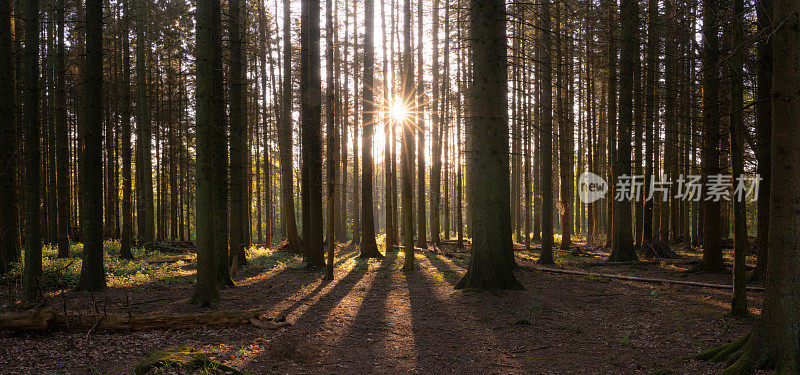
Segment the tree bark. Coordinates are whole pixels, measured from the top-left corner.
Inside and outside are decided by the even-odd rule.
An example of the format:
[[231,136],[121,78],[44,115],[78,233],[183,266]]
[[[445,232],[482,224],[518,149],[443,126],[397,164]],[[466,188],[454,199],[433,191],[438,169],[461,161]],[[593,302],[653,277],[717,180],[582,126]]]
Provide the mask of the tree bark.
[[514,259],[510,204],[509,139],[507,85],[507,45],[505,31],[505,2],[501,0],[471,0],[470,5],[470,50],[474,81],[472,85],[468,111],[470,124],[469,131],[474,132],[472,147],[470,183],[473,187],[470,205],[473,211],[471,228],[473,240],[468,271],[455,288],[506,289],[524,289],[513,273],[515,263]]

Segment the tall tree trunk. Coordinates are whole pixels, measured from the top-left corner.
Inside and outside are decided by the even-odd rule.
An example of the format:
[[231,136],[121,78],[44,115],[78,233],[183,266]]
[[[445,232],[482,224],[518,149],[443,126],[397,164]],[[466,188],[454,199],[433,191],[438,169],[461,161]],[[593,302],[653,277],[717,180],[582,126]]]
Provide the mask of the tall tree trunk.
[[[665,141],[663,171],[662,175],[669,181],[677,181],[677,160],[678,124],[677,91],[678,73],[677,68],[678,60],[677,31],[676,20],[677,14],[676,5],[669,1],[665,1],[666,24],[665,41],[665,116],[664,126],[665,130]],[[660,218],[660,240],[665,243],[669,243],[677,238],[678,231],[677,224],[677,207],[678,201],[674,197],[676,192],[673,191],[659,203]]]
[[282,114],[280,118],[278,141],[281,176],[280,195],[282,220],[288,245],[288,251],[299,255],[302,251],[302,246],[296,223],[293,186],[294,182],[293,170],[292,111],[292,72],[291,23],[290,2],[283,1],[283,60],[283,79],[281,96],[282,104]]
[[[745,178],[743,162],[744,155],[743,134],[744,129],[743,112],[743,70],[744,50],[743,41],[744,37],[743,0],[733,0],[732,14],[734,18],[733,23],[733,49],[730,61],[731,100],[730,113],[730,140],[731,166],[733,181],[741,181]],[[748,249],[748,240],[746,216],[746,198],[743,194],[738,197],[733,196],[734,222],[734,250],[733,291],[731,307],[731,314],[737,316],[746,316],[749,312],[747,307],[746,290],[746,253]]]
[[426,229],[426,199],[425,182],[426,178],[425,173],[426,164],[425,159],[425,132],[426,130],[424,118],[425,109],[424,90],[423,61],[423,18],[422,5],[423,1],[417,0],[417,14],[418,18],[417,27],[417,92],[415,98],[415,109],[417,121],[417,155],[418,159],[417,166],[417,223],[416,227],[417,231],[417,247],[423,248],[427,248]]
[[[709,182],[709,176],[720,174],[719,158],[720,118],[718,98],[720,74],[718,32],[719,23],[717,14],[719,10],[716,0],[705,0],[703,8],[703,38],[704,42],[703,57],[704,142],[702,155],[703,173],[703,180]],[[703,225],[703,259],[699,268],[711,272],[721,272],[724,268],[721,248],[720,217],[720,201],[704,200]]]
[[147,8],[149,4],[149,0],[144,0],[136,3],[136,15],[137,19],[136,34],[136,65],[137,87],[136,118],[136,133],[137,143],[136,158],[137,224],[139,237],[145,242],[153,242],[155,235],[155,218],[153,192],[151,152],[151,137],[152,133],[148,103],[147,64],[147,52],[146,29],[149,22]]
[[364,0],[365,11],[364,60],[362,106],[362,123],[363,127],[362,138],[362,161],[361,228],[360,257],[371,258],[383,256],[378,250],[375,238],[375,229],[373,203],[373,158],[372,154],[374,130],[374,114],[375,110],[374,101],[374,75],[373,71],[374,63],[374,0]]
[[510,202],[509,140],[507,86],[507,48],[505,32],[505,2],[501,0],[482,1],[472,0],[470,4],[470,50],[474,81],[472,85],[468,111],[470,118],[470,131],[481,135],[473,138],[472,148],[473,152],[469,184],[473,186],[470,205],[473,211],[471,228],[473,237],[469,267],[461,281],[456,285],[456,289],[469,288],[494,289],[524,289],[513,273],[514,263]]
[[[648,40],[646,48],[646,55],[647,59],[645,73],[645,170],[644,197],[649,197],[649,187],[654,178],[655,158],[655,132],[658,127],[658,95],[656,83],[658,76],[657,62],[659,53],[659,38],[658,34],[659,18],[658,0],[648,0]],[[653,239],[653,210],[654,200],[644,200],[643,207],[642,237],[640,243],[650,243]]]
[[197,181],[196,194],[196,212],[207,213],[196,216],[197,234],[197,280],[192,302],[201,306],[215,306],[218,302],[216,252],[215,248],[214,231],[215,218],[212,214],[215,206],[214,187],[214,158],[219,156],[214,154],[213,136],[216,118],[213,93],[214,87],[213,77],[214,61],[213,56],[214,12],[219,10],[219,0],[198,0],[196,7],[196,132],[196,177]]
[[[619,181],[622,175],[631,176],[631,136],[633,121],[633,81],[634,65],[638,62],[635,57],[638,41],[637,35],[638,5],[637,0],[622,0],[621,6],[622,42],[620,54],[621,59],[620,70],[620,118],[618,130],[619,141],[615,160],[614,181]],[[633,243],[631,201],[624,197],[614,203],[613,227],[614,231],[613,249],[608,261],[636,261],[637,257]]]
[[[386,229],[385,232],[385,250],[387,253],[393,251],[396,243],[396,227],[394,221],[396,206],[395,207],[396,191],[393,185],[395,179],[392,170],[392,153],[394,149],[394,140],[392,132],[393,125],[389,116],[386,116],[384,122],[384,158],[386,207],[385,212]],[[385,13],[385,0],[380,0],[381,4],[382,38],[382,66],[383,88],[383,101],[385,107],[390,105],[389,92],[389,86],[387,54],[387,29]],[[391,100],[395,100],[393,96]]]
[[229,83],[230,161],[230,255],[240,267],[247,263],[245,249],[249,247],[248,235],[249,231],[248,218],[249,209],[248,200],[248,163],[249,159],[248,144],[246,97],[245,56],[243,48],[243,26],[247,22],[242,20],[244,14],[243,5],[240,0],[229,0],[229,25],[228,35],[230,41]]
[[[414,125],[409,118],[402,121],[402,179],[402,230],[405,259],[403,268],[403,272],[412,272],[414,268],[413,216],[413,169],[412,162],[414,157],[413,130]],[[411,50],[411,0],[404,0],[403,10],[404,14],[403,27],[404,43],[402,56],[403,60],[403,81],[402,104],[407,108],[411,105],[415,92],[414,87],[413,58]]]
[[302,195],[304,251],[304,258],[310,268],[324,268],[323,237],[322,179],[321,144],[321,97],[320,52],[319,42],[320,36],[320,19],[319,0],[303,0],[301,20],[301,107],[302,150],[304,157],[302,161]]
[[772,369],[779,374],[797,374],[800,370],[800,339],[797,328],[800,323],[800,281],[797,277],[797,266],[800,262],[800,242],[798,236],[800,221],[800,188],[796,180],[800,172],[800,124],[797,120],[800,115],[800,97],[797,90],[800,85],[800,51],[797,47],[800,43],[800,2],[792,0],[774,0],[772,14],[774,25],[778,25],[771,36],[774,49],[772,55],[774,61],[782,63],[774,65],[772,85],[772,186],[778,194],[770,195],[769,261],[767,265],[767,277],[763,308],[760,318],[749,334],[738,340],[701,354],[701,358],[725,360],[731,365],[723,374],[747,374],[757,368]]
[[94,291],[106,289],[105,271],[103,265],[103,185],[102,136],[103,121],[102,92],[103,70],[102,37],[102,0],[86,0],[86,68],[84,72],[85,80],[85,121],[83,163],[83,198],[85,233],[81,272],[78,289]]
[[24,147],[25,151],[25,253],[22,279],[23,289],[23,300],[29,303],[35,303],[43,299],[41,287],[42,263],[42,254],[39,222],[40,216],[39,208],[40,190],[40,156],[41,146],[40,142],[39,87],[39,0],[25,0],[23,12],[25,23],[25,54],[24,58],[25,72],[23,92],[25,139]]
[[12,9],[12,0],[1,0],[0,5],[0,166],[0,196],[4,197],[0,205],[0,250],[0,274],[7,272],[11,267],[11,263],[19,262],[20,256],[17,198],[17,121],[15,108],[16,104],[16,77],[14,65],[14,51]]
[[553,100],[552,95],[551,61],[550,20],[549,3],[545,1],[540,4],[539,37],[540,37],[538,55],[540,82],[540,97],[538,101],[541,113],[540,134],[540,149],[542,212],[541,226],[542,246],[539,263],[544,264],[553,264],[553,196],[552,175],[553,171],[552,148],[552,104]]
[[[772,113],[771,109],[772,75],[772,38],[764,38],[758,40],[757,53],[757,60],[756,121],[757,146],[756,153],[758,163],[757,171],[762,180],[759,187],[759,199],[757,205],[757,248],[758,256],[757,265],[752,275],[752,279],[763,279],[766,275],[768,254],[769,220],[769,205],[771,192],[771,159],[771,149],[770,142]],[[757,20],[759,33],[768,33],[772,27],[772,0],[763,0],[756,3]]]
[[211,169],[212,209],[209,211],[197,209],[196,212],[202,214],[213,211],[213,232],[212,236],[215,259],[217,284],[221,287],[231,287],[235,285],[230,273],[229,233],[228,224],[229,215],[228,156],[228,130],[225,109],[225,95],[223,73],[221,11],[221,5],[219,1],[212,1],[210,49],[211,47],[211,98],[212,102],[210,143],[212,168]]
[[122,35],[123,72],[122,81],[121,112],[122,178],[122,192],[123,196],[122,205],[122,229],[120,247],[120,257],[124,259],[133,259],[133,255],[131,251],[131,246],[133,234],[132,225],[132,197],[131,186],[132,180],[131,151],[130,90],[130,53],[129,30],[131,17],[129,13],[131,8],[129,0],[124,3],[125,8]]
[[326,0],[326,49],[325,53],[326,59],[326,130],[328,141],[326,149],[327,157],[327,192],[326,225],[327,259],[325,273],[325,280],[334,280],[334,251],[336,247],[335,234],[337,207],[336,178],[339,160],[339,149],[338,129],[335,120],[336,114],[334,89],[335,85],[334,76],[334,57],[333,34],[335,29],[333,24],[334,18],[332,11],[332,0]]
[[432,63],[432,102],[431,117],[432,128],[431,132],[432,148],[432,169],[430,179],[430,188],[431,192],[430,205],[430,232],[434,247],[441,246],[440,230],[441,175],[442,173],[441,156],[441,129],[439,113],[443,112],[439,99],[441,84],[439,74],[439,8],[440,4],[439,0],[433,0],[432,11]]

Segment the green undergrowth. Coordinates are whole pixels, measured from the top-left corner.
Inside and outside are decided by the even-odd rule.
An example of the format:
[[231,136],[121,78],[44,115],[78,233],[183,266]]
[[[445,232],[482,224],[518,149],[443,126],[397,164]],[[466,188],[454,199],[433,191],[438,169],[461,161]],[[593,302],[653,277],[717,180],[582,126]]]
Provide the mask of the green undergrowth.
[[[180,256],[164,253],[154,250],[147,250],[141,247],[135,247],[131,249],[134,256],[133,261],[119,258],[120,245],[118,241],[105,241],[104,246],[104,263],[108,287],[121,287],[134,286],[157,282],[175,283],[179,284],[192,281],[191,272],[185,270],[187,265],[194,262],[195,254],[187,253]],[[70,247],[70,257],[64,258],[57,258],[57,245],[44,245],[42,249],[43,257],[43,274],[42,285],[44,290],[69,289],[76,287],[80,276],[82,262],[83,248],[83,243],[73,243]],[[0,277],[0,284],[19,283],[22,267],[21,263],[15,265],[11,271]],[[176,261],[163,262],[167,259],[173,259]]]
[[137,375],[169,373],[174,373],[177,369],[178,373],[199,374],[231,374],[238,375],[247,373],[213,360],[206,355],[189,346],[180,348],[155,351],[149,355],[134,368],[133,373]]

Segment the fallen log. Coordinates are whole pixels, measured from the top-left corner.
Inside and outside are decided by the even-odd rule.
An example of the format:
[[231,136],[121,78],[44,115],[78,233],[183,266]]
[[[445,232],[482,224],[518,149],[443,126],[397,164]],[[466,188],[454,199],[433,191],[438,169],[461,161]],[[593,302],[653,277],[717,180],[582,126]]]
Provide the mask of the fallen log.
[[[532,269],[546,272],[564,274],[578,275],[609,278],[613,279],[651,283],[662,283],[684,285],[709,288],[718,289],[732,289],[733,285],[713,284],[689,281],[667,279],[647,278],[630,276],[607,274],[568,270],[542,267],[529,267]],[[746,286],[747,290],[750,291],[763,292],[765,288],[754,286]]]
[[51,307],[47,309],[0,314],[0,330],[44,330],[49,328],[64,329],[84,329],[122,331],[134,330],[189,329],[205,327],[215,328],[251,325],[267,329],[279,329],[292,324],[284,321],[278,322],[263,316],[263,310],[256,309],[250,310],[215,311],[185,314],[173,313],[154,313],[134,315],[124,314],[72,315],[67,316],[57,313]]

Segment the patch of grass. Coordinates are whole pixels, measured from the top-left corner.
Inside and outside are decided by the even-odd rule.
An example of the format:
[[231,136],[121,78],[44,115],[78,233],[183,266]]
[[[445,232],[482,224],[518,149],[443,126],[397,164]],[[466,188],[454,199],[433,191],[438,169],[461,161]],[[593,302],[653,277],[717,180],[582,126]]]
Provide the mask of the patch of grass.
[[[149,263],[156,259],[164,259],[175,254],[165,254],[156,250],[151,251],[140,247],[135,247],[131,249],[135,259],[127,260],[119,258],[120,243],[116,241],[105,241],[104,246],[104,264],[108,287],[121,287],[141,285],[158,281],[163,281],[172,284],[190,283],[192,279],[191,272],[182,269],[190,262],[194,262],[195,254],[185,254],[186,260],[180,260],[173,262]],[[76,287],[80,277],[83,249],[83,243],[73,243],[70,247],[70,258],[58,258],[57,246],[44,245],[42,249],[43,257],[43,274],[42,285],[45,290],[64,289],[71,289]],[[0,277],[0,283],[15,282],[19,280],[23,265],[19,263],[14,265],[13,269]]]
[[185,371],[192,373],[215,374],[226,374],[243,375],[248,373],[236,369],[213,360],[204,354],[191,347],[188,346],[180,348],[155,351],[148,356],[134,368],[133,373],[137,375],[161,373],[170,368]]
[[617,342],[623,345],[629,345],[630,341],[630,339],[628,336],[624,336],[624,337],[619,338],[618,337]]

